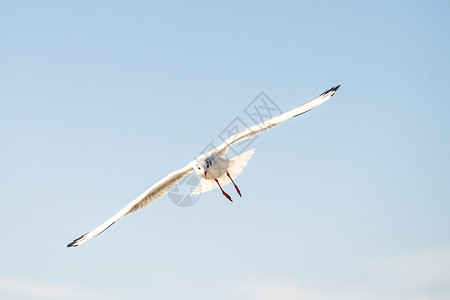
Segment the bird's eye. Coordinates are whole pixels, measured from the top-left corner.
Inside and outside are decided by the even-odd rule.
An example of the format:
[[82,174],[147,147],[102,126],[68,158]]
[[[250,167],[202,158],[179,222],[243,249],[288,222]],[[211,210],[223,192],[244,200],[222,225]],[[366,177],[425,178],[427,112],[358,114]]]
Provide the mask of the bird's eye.
[[197,168],[200,170],[200,167]]

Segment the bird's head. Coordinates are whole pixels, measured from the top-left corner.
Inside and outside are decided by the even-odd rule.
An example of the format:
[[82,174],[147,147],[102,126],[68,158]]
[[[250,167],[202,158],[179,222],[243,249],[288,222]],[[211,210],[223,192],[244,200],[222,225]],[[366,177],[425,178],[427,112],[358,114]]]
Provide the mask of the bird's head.
[[199,161],[194,168],[197,174],[203,178],[207,179],[207,176],[209,168],[213,165],[212,164],[211,159],[207,158],[206,159]]

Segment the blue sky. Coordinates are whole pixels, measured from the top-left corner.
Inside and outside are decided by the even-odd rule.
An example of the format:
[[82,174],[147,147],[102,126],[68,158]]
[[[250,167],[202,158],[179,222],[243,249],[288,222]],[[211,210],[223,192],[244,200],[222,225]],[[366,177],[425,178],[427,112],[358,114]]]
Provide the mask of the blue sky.
[[[449,299],[450,295],[450,186],[449,103],[447,89],[450,82],[449,2],[443,1],[351,1],[277,2],[273,1],[219,2],[196,1],[163,3],[103,1],[70,3],[55,1],[27,2],[1,2],[0,7],[0,196],[1,200],[0,299],[122,299],[126,296],[136,299]],[[106,220],[151,185],[174,170],[185,165],[237,117],[245,118],[244,109],[263,91],[282,111],[295,107],[337,84],[342,84],[333,99],[316,109],[264,133],[255,141],[256,153],[237,181],[244,197],[230,204],[217,190],[203,194],[196,204],[186,208],[175,206],[166,195],[152,206],[124,218],[99,237],[75,249],[67,249],[65,244]],[[225,189],[233,195],[232,186]]]

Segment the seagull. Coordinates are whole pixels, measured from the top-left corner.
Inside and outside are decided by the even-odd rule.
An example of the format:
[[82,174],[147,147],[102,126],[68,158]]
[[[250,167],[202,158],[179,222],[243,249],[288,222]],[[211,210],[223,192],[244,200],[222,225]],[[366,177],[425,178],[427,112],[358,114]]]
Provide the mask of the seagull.
[[325,102],[332,97],[340,86],[340,84],[324,92],[315,98],[288,111],[280,114],[272,118],[249,127],[227,138],[222,144],[215,148],[200,155],[186,166],[169,174],[145,191],[135,199],[101,225],[83,235],[69,243],[66,247],[76,247],[85,243],[102,233],[120,219],[125,216],[141,209],[156,201],[167,193],[186,176],[194,171],[202,178],[197,187],[191,194],[202,193],[219,187],[223,195],[230,201],[232,201],[231,196],[223,190],[223,186],[232,183],[238,195],[242,197],[241,191],[239,189],[234,180],[243,170],[254,153],[254,149],[230,158],[226,157],[228,149],[234,144],[257,135],[285,121],[298,116],[309,111]]

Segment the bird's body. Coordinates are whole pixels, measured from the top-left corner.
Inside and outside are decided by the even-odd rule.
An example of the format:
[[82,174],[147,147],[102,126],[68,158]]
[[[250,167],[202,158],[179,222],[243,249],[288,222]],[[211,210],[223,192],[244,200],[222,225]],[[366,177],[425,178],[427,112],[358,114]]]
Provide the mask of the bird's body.
[[194,170],[201,178],[198,188],[193,191],[193,194],[202,193],[216,188],[220,188],[224,196],[231,201],[231,197],[221,188],[230,183],[232,183],[240,197],[241,193],[234,180],[241,173],[254,153],[254,149],[230,158],[226,157],[228,148],[235,143],[252,137],[277,125],[282,122],[302,114],[318,106],[326,101],[334,95],[339,86],[335,86],[317,97],[286,112],[272,118],[249,127],[229,137],[219,146],[201,155],[191,162],[185,167],[171,173],[159,181],[148,189],[113,216],[102,224],[91,231],[83,235],[67,245],[67,247],[75,247],[82,244],[95,237],[107,229],[122,217],[141,209],[154,202],[163,196],[168,192],[187,175]]
[[[228,169],[229,163],[229,159],[225,158],[226,157],[217,156],[213,154],[205,159],[205,161],[208,166],[205,179],[209,180],[213,180],[219,178],[225,174]],[[202,173],[199,169],[199,167],[195,168],[195,170],[198,175],[202,177],[204,176],[204,171],[202,175]]]

